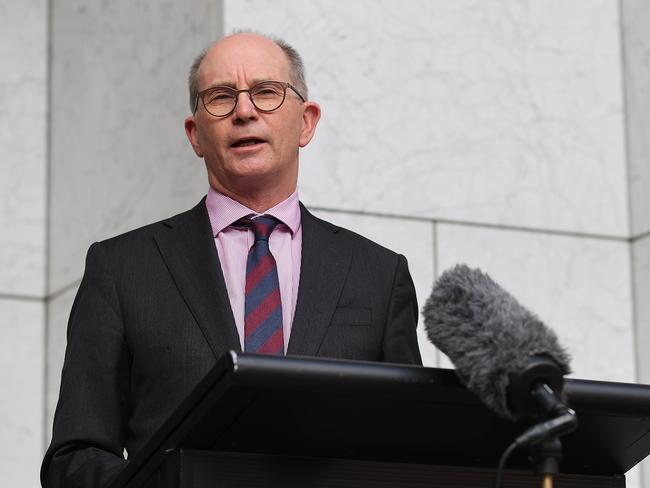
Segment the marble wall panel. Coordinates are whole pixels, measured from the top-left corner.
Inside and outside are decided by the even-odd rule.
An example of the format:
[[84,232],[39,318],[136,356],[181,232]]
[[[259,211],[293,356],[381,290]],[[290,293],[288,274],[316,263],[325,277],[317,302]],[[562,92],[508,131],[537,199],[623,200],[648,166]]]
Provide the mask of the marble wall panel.
[[620,2],[622,14],[623,68],[625,82],[627,143],[632,235],[639,235],[650,230],[650,136],[650,65],[650,3],[645,0],[625,0]]
[[0,384],[2,388],[0,399],[0,471],[2,475],[2,485],[9,487],[33,487],[40,486],[38,479],[43,450],[43,402],[44,380],[44,303],[36,300],[18,300],[0,299]]
[[[415,286],[420,310],[431,291],[434,273],[433,259],[434,253],[434,245],[433,226],[432,222],[401,219],[326,211],[314,211],[315,215],[319,217],[358,233],[394,251],[406,256]],[[439,362],[439,352],[427,341],[421,318],[418,327],[418,339],[424,364],[428,366],[437,366]]]
[[67,331],[67,325],[73,301],[77,291],[77,286],[47,301],[48,322],[47,331],[47,363],[45,383],[45,430],[46,442],[48,446],[51,439],[53,418],[58,399],[62,369],[67,341],[66,337]]
[[636,374],[629,243],[622,241],[586,238],[448,224],[439,224],[437,231],[437,268],[440,273],[458,263],[464,262],[473,267],[479,267],[488,273],[526,307],[535,313],[558,334],[560,341],[572,355],[573,377],[613,381],[636,382]]
[[628,232],[619,15],[618,2],[611,0],[544,0],[435,1],[365,0],[355,2],[282,0],[271,3],[261,0],[225,0],[225,32],[245,26],[285,37],[304,55],[312,97],[323,105],[323,117],[314,140],[302,155],[302,195],[307,204],[333,208],[550,229],[625,236]]
[[43,296],[45,285],[46,200],[47,70],[47,2],[43,0],[32,0],[21,2],[0,0],[0,106],[0,294],[17,295]]
[[92,242],[177,213],[193,206],[206,193],[208,186],[203,162],[194,155],[184,133],[183,121],[190,111],[187,92],[187,74],[194,57],[221,33],[221,2],[209,0],[186,2],[148,0],[109,2],[86,2],[82,0],[53,0],[52,5],[52,165],[51,272],[49,278],[50,290],[54,293],[81,277],[86,249]]
[[[636,342],[638,366],[638,380],[643,383],[650,384],[650,272],[650,236],[632,243],[632,258],[634,274],[634,295],[635,311],[636,333]],[[650,483],[650,472],[647,479]]]
[[647,461],[644,461],[639,464],[630,470],[625,474],[626,482],[626,488],[645,488],[643,480],[650,479],[647,477],[650,472],[648,472],[648,465]]

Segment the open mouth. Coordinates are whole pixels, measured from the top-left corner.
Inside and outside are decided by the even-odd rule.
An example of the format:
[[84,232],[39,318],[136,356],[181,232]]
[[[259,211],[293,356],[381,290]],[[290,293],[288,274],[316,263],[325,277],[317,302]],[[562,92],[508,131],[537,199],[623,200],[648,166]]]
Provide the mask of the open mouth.
[[235,148],[240,147],[246,147],[255,146],[263,143],[266,142],[258,138],[244,138],[234,142],[234,143],[230,146]]

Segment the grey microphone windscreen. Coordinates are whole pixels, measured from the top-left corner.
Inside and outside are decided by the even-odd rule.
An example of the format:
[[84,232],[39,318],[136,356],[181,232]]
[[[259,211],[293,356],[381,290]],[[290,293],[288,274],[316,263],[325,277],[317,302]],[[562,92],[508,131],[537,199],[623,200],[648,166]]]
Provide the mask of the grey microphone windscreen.
[[568,353],[559,345],[556,335],[533,314],[520,305],[511,295],[480,270],[472,269],[465,265],[458,265],[444,273],[437,281],[423,309],[425,329],[429,340],[450,358],[456,368],[457,374],[466,387],[475,393],[489,407],[503,417],[512,418],[516,416],[508,404],[508,387],[512,376],[522,371],[535,357],[544,356],[555,361],[564,375],[570,372]]

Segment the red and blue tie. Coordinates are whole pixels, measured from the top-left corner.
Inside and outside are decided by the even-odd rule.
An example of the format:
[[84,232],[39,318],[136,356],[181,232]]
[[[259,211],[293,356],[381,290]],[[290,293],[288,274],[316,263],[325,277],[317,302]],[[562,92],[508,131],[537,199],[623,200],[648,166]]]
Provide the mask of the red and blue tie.
[[282,310],[278,276],[275,260],[269,249],[269,238],[273,230],[280,222],[273,217],[264,215],[251,219],[244,219],[246,224],[251,227],[255,235],[255,241],[248,254],[246,272],[245,305],[245,328],[244,351],[275,355],[284,355],[284,343],[282,323]]

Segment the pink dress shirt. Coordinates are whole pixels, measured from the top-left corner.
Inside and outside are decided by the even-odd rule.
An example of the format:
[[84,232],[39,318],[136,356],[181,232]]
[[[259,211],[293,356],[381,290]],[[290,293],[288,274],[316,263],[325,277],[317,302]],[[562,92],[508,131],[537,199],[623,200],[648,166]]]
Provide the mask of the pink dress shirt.
[[[246,264],[249,250],[255,241],[252,230],[228,227],[233,223],[243,217],[259,214],[236,201],[210,188],[206,198],[206,205],[217,251],[221,265],[230,302],[242,349],[244,349],[244,329]],[[284,346],[287,350],[297,298],[299,282],[301,261],[302,234],[301,219],[297,189],[290,197],[265,212],[281,221],[274,230],[269,239],[269,248],[276,261],[282,305]]]

